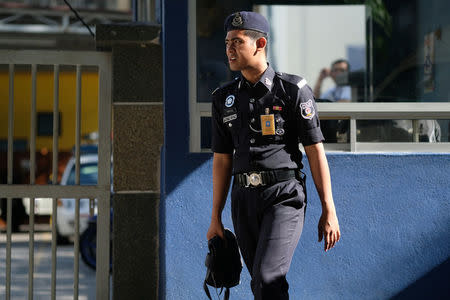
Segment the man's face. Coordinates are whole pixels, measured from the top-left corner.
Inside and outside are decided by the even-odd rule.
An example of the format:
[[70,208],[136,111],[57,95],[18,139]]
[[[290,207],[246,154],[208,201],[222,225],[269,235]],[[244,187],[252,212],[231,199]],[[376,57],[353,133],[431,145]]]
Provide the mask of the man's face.
[[341,62],[333,65],[331,70],[330,75],[333,79],[334,80],[336,80],[336,77],[341,74],[348,71],[348,66],[346,62]]
[[228,58],[228,62],[231,70],[234,71],[241,71],[245,69],[250,66],[252,66],[255,60],[256,50],[256,42],[249,37],[244,34],[244,30],[232,30],[227,33],[225,40],[226,50],[226,54]]

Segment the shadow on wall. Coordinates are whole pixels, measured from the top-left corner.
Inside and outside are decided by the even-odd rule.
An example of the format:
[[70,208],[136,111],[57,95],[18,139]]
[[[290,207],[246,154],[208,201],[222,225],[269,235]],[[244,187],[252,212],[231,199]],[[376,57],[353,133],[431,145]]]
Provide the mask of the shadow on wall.
[[450,275],[450,256],[446,261],[436,267],[412,284],[398,294],[391,298],[392,300],[431,299],[450,299],[450,287],[449,283]]

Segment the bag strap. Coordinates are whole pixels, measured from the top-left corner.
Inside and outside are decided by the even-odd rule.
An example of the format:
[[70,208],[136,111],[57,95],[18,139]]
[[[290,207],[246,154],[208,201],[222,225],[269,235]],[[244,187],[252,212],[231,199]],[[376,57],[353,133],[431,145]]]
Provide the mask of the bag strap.
[[205,280],[203,285],[204,289],[205,292],[209,300],[212,300],[209,290],[207,286],[206,280]]
[[[211,293],[210,295],[209,289],[207,285],[206,281],[205,279],[203,286],[205,292],[209,300],[212,300]],[[225,289],[224,298],[224,300],[229,300],[230,294],[230,290],[227,286]],[[222,293],[223,287],[220,292],[219,294],[218,292],[218,296]],[[217,292],[217,287],[216,290]]]

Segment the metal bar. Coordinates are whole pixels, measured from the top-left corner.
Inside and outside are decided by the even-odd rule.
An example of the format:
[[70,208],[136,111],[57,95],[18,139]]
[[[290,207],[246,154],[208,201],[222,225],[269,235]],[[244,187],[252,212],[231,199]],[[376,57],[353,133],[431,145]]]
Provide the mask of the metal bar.
[[[31,99],[30,132],[30,185],[35,185],[36,169],[36,91],[37,69],[37,65],[32,63],[31,68],[31,78],[32,82]],[[33,285],[34,263],[34,236],[35,216],[34,212],[35,204],[35,198],[30,196],[29,230],[29,261],[28,284],[28,299],[31,300],[33,299]]]
[[[49,17],[61,17],[66,15],[70,17],[74,14],[71,11],[67,10],[40,8],[36,7],[24,7],[20,9],[20,13],[24,15],[43,15]],[[111,19],[122,20],[126,21],[131,20],[131,15],[127,12],[108,10],[109,11],[104,11],[100,12],[96,11],[83,11],[83,17],[91,17]],[[11,14],[17,14],[19,8],[0,8],[0,12],[2,15]]]
[[[318,109],[321,119],[350,119],[352,116],[359,120],[382,119],[450,119],[450,103],[446,102],[429,102],[425,103],[421,102],[409,103],[405,102],[397,103],[392,103],[377,102],[373,103],[317,103]],[[211,117],[211,105],[206,103],[194,103],[196,106],[196,111],[193,111],[193,114],[197,113],[204,117]]]
[[[8,141],[7,164],[7,184],[12,186],[13,180],[13,149],[14,127],[14,65],[9,63],[9,93],[8,116]],[[9,300],[10,298],[11,282],[11,234],[12,200],[9,196],[7,199],[7,233],[6,256],[6,299]]]
[[[81,88],[82,90],[81,81],[81,65],[77,64],[76,67],[76,122],[75,145],[75,154],[76,158],[75,163],[75,185],[80,185],[80,148],[81,126]],[[79,291],[79,240],[80,232],[79,228],[80,216],[80,198],[76,198],[75,203],[75,222],[74,249],[74,299],[78,299]]]
[[357,133],[356,128],[356,119],[354,118],[353,117],[350,121],[350,151],[352,152],[356,152]]
[[13,174],[13,151],[14,129],[14,73],[15,75],[14,69],[14,65],[9,63],[9,94],[8,117],[8,138],[7,167],[8,171],[7,178],[8,184],[12,184]]
[[357,148],[358,152],[371,153],[378,152],[389,153],[398,152],[402,154],[408,154],[410,153],[417,154],[417,152],[429,152],[446,154],[450,154],[450,143],[426,143],[428,142],[418,143],[386,142],[385,143],[357,142]]
[[23,14],[15,14],[17,15],[13,15],[0,20],[0,25],[8,24],[9,23],[19,19],[23,17],[25,15]]
[[80,52],[74,51],[70,51],[46,50],[44,56],[40,50],[0,50],[0,64],[8,64],[12,62],[16,64],[27,64],[29,65],[35,63],[43,65],[52,65],[56,64],[61,65],[71,65],[79,64],[85,66],[99,66],[105,62],[105,52],[85,51]]
[[12,198],[7,198],[7,239],[6,260],[6,300],[10,300],[11,290],[11,251],[12,223]]
[[96,252],[96,299],[103,300],[108,300],[110,297],[109,261],[110,255],[110,205],[111,161],[111,109],[112,105],[111,88],[111,56],[105,56],[106,63],[99,67],[99,118],[98,122],[99,126],[99,160],[98,164],[99,168],[98,185],[105,189],[105,193],[98,197],[97,242],[97,248],[102,250]]
[[63,186],[55,185],[57,186],[45,185],[36,185],[16,184],[14,185],[0,184],[0,189],[3,197],[20,198],[28,197],[32,196],[38,198],[53,198],[51,197],[60,198],[96,198],[108,192],[109,194],[109,186],[85,186],[87,185],[79,186]]
[[419,120],[412,120],[413,136],[413,142],[419,142]]
[[[58,183],[58,147],[59,125],[59,65],[54,65],[54,91],[53,95],[54,99],[53,108],[53,146],[52,151],[53,155],[52,160],[52,184],[55,185]],[[52,260],[51,283],[51,299],[54,300],[56,299],[56,277],[57,261],[56,257],[57,253],[57,234],[56,230],[57,218],[57,198],[52,198]]]
[[390,103],[376,102],[374,103],[317,103],[318,110],[320,114],[320,117],[329,117],[345,119],[353,117],[358,120],[381,119],[450,119],[450,103],[446,102],[413,103]]
[[[31,33],[40,32],[48,34],[51,33],[58,33],[84,35],[88,35],[90,34],[87,28],[83,26],[75,26],[71,25],[64,30],[60,25],[31,24],[8,24],[0,26],[0,32],[10,32]],[[90,27],[93,32],[95,32],[95,26]]]
[[[211,113],[211,103],[197,103],[197,84],[196,80],[189,80],[189,86],[190,128],[190,141],[189,148],[191,152],[199,152],[201,149],[201,135],[197,133],[201,132],[201,119],[198,111],[206,110]],[[188,52],[188,70],[190,78],[197,78],[197,37],[197,29],[196,22],[197,16],[196,1],[188,1],[188,14],[191,18],[188,18],[188,49],[191,49]]]
[[149,2],[149,21],[155,23],[157,21],[156,18],[156,7],[155,0],[148,0]]
[[369,17],[369,68],[369,102],[373,102],[374,93],[373,80],[373,15],[371,7],[368,4],[367,6]]

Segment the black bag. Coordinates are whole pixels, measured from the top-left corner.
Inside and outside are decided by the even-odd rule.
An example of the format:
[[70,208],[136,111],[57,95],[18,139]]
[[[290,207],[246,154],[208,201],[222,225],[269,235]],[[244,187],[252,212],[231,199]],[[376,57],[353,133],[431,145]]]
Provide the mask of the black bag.
[[204,290],[209,299],[212,299],[207,285],[217,288],[221,288],[221,293],[224,287],[225,289],[225,300],[229,299],[229,288],[236,286],[240,283],[240,275],[242,268],[242,264],[236,237],[230,230],[226,229],[224,231],[224,240],[217,236],[214,237],[208,241],[209,252],[206,257],[205,264],[207,271],[204,283]]

